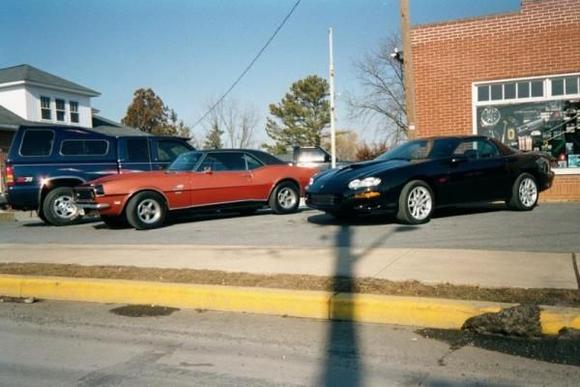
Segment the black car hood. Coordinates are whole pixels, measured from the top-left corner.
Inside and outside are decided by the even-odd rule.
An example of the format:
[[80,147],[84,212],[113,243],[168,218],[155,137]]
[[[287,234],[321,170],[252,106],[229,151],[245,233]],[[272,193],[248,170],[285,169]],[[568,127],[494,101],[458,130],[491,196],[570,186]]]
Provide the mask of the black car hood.
[[311,191],[341,191],[347,187],[349,182],[355,179],[362,179],[368,177],[379,177],[388,171],[404,167],[418,162],[417,161],[399,160],[374,160],[370,161],[351,164],[342,168],[329,170],[317,176],[310,188]]

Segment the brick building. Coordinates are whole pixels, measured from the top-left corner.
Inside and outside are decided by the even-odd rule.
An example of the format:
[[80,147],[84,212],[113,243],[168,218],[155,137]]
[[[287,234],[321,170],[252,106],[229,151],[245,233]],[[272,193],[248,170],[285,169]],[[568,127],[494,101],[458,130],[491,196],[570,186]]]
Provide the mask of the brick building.
[[416,136],[446,135],[479,133],[492,136],[511,146],[525,150],[542,150],[551,153],[557,161],[554,169],[557,174],[554,187],[542,195],[543,200],[580,200],[580,119],[577,114],[580,109],[580,0],[522,0],[520,9],[516,12],[439,23],[413,26],[411,33],[416,100]]

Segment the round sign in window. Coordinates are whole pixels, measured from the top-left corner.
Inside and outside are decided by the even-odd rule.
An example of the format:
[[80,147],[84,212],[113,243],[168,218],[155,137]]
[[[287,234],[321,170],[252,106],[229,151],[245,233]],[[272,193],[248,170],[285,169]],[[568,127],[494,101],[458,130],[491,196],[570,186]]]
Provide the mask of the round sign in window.
[[494,126],[499,122],[501,118],[501,114],[499,110],[497,108],[493,107],[486,107],[481,113],[480,119],[483,127],[489,127]]

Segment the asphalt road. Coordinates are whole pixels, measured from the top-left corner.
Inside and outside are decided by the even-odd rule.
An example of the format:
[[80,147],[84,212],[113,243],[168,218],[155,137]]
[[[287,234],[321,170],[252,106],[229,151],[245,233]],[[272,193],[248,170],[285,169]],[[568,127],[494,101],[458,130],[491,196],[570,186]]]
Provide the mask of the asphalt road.
[[[167,311],[165,316],[129,317],[113,313],[119,305],[43,302],[30,305],[4,302],[0,307],[0,385],[13,386],[188,386],[195,385],[234,386],[312,385],[321,386],[443,386],[476,385],[497,386],[566,385],[575,386],[580,378],[580,361],[578,340],[533,341],[496,339],[480,340],[465,340],[450,332],[418,332],[414,329],[382,325],[358,324],[188,310]],[[123,310],[132,314],[152,310]]]
[[[349,242],[353,247],[388,247],[485,249],[492,250],[574,252],[580,252],[580,204],[543,204],[530,212],[511,212],[502,205],[483,205],[438,211],[430,223],[419,226],[401,226],[392,219],[380,218],[367,218],[348,223],[351,238]],[[227,215],[200,215],[182,214],[174,216],[170,224],[163,228],[149,231],[138,231],[131,229],[111,230],[101,222],[96,221],[65,227],[46,226],[36,218],[19,217],[25,221],[0,223],[0,243],[121,244],[182,244],[316,247],[333,246],[343,223],[321,212],[307,209],[293,215],[274,215],[265,210],[251,216]]]

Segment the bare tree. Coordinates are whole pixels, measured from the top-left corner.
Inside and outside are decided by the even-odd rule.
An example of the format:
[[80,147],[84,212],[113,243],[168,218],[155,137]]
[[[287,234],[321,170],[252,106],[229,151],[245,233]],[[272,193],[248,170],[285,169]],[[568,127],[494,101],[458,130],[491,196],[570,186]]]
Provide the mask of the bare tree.
[[361,59],[355,62],[357,77],[362,87],[362,94],[349,98],[349,103],[353,116],[365,119],[378,125],[386,143],[396,144],[406,137],[407,131],[407,124],[403,75],[403,68],[401,63],[391,55],[396,47],[400,47],[400,38],[394,33],[382,41],[377,49],[368,53]]
[[[212,130],[217,130],[222,131],[226,138],[224,142],[224,147],[237,148],[249,148],[253,146],[254,142],[254,133],[259,121],[259,116],[255,108],[247,105],[242,107],[236,100],[230,99],[226,99],[217,105],[208,116],[205,126],[207,131]],[[212,106],[216,103],[211,101],[207,105]]]

